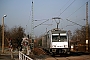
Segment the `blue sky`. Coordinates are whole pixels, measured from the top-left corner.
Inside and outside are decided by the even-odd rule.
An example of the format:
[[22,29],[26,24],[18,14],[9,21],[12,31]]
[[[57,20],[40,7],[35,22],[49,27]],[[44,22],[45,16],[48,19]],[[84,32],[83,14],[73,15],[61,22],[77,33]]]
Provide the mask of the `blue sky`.
[[[89,8],[88,6],[89,13],[88,11],[89,15],[88,13],[89,17],[88,18],[90,24],[90,0],[33,0],[34,2],[33,6],[34,20],[41,20],[39,21],[34,21],[34,26],[35,26],[45,21],[45,20],[42,19],[50,19],[54,17],[58,17],[58,16],[63,19],[60,20],[59,28],[63,28],[65,30],[71,30],[72,32],[76,29],[81,27],[77,25],[75,25],[72,23],[68,21],[66,21],[66,19],[70,19],[72,21],[77,23],[81,25],[85,25],[85,21],[83,19],[87,18],[86,17],[86,4],[84,4],[88,1],[89,1],[88,4]],[[31,15],[32,7],[32,0],[0,0],[0,23],[1,25],[3,15],[5,14],[8,16],[5,19],[5,25],[6,25],[10,28],[11,28],[15,26],[23,26],[21,27],[25,28],[25,32],[28,34],[32,33],[31,32],[31,19],[32,13]],[[47,29],[47,30],[54,29],[52,28],[56,28],[56,24],[54,20],[50,20],[45,23],[43,24],[54,24],[50,26],[46,25],[41,25],[34,29],[34,33],[36,36],[44,34],[46,31],[46,27]],[[74,25],[72,26],[65,27],[68,25]],[[59,14],[62,13],[61,15]]]

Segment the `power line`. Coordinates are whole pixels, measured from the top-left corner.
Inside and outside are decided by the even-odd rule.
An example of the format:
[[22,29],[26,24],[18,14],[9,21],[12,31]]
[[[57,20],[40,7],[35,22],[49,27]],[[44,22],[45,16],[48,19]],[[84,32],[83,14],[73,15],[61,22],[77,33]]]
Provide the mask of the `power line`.
[[61,12],[59,16],[67,10],[75,1],[75,0],[65,9],[62,13]]
[[[71,0],[67,1],[64,5],[63,7],[62,5],[62,7],[57,13],[62,9],[64,8],[64,6]],[[60,14],[61,14],[61,13],[60,12]]]
[[[70,20],[66,19],[68,21],[73,23],[82,27],[83,26]],[[86,4],[86,2],[84,4],[73,13],[69,16],[67,18],[69,17],[79,10],[82,6]],[[89,2],[90,0],[88,1],[87,2]]]
[[39,26],[48,21],[49,21],[49,19],[45,21],[34,27],[33,28],[33,29]]
[[[86,2],[75,11],[70,15],[67,17],[67,18],[71,16],[84,6],[86,3]],[[88,1],[89,3],[90,0]]]
[[82,27],[83,26],[79,24],[72,21],[68,19],[65,19],[68,21],[73,23]]

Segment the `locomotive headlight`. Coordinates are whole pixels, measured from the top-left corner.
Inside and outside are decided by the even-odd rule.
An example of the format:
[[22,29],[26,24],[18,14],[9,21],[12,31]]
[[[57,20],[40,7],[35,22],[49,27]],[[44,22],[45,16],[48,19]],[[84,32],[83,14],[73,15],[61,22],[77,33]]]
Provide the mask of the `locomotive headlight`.
[[64,47],[68,47],[68,45],[64,45]]
[[60,39],[59,42],[61,41]]
[[53,47],[56,47],[56,45],[53,45]]
[[56,45],[53,46],[56,47]]

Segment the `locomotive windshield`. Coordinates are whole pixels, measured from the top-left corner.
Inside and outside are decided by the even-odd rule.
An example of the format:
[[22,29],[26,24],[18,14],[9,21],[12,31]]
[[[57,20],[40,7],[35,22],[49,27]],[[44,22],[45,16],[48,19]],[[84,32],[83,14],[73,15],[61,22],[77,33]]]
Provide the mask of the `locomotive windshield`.
[[52,42],[66,42],[67,40],[67,36],[63,36],[57,35],[52,35]]
[[60,36],[60,42],[66,42],[67,40],[67,36]]

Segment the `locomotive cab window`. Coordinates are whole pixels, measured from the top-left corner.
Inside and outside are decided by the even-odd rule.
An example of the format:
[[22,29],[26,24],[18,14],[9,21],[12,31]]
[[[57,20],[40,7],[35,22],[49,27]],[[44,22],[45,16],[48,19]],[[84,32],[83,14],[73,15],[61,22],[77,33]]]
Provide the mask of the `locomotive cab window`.
[[52,35],[52,42],[67,42],[67,36],[63,36],[57,35]]
[[59,38],[58,35],[52,35],[52,42],[58,42]]
[[67,36],[60,36],[60,42],[66,42],[67,40]]

